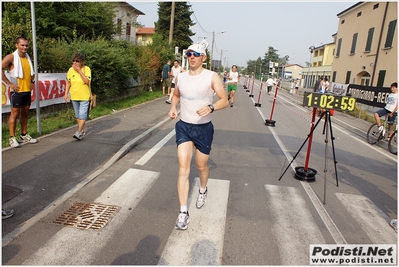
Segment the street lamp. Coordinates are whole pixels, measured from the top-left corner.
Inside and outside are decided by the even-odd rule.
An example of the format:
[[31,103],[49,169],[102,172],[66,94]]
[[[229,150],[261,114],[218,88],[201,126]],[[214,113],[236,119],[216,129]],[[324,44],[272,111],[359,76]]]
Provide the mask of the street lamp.
[[214,34],[216,33],[214,32],[213,31],[212,44],[211,52],[210,63],[210,70],[212,70],[212,63],[213,57],[214,43],[215,35],[225,33],[225,30],[222,30],[222,32]]
[[282,63],[284,63],[282,67],[282,79],[281,88],[283,88],[283,86],[285,79],[285,70],[287,63],[289,59],[289,56],[287,55],[283,58],[286,60]]
[[310,56],[310,60],[308,68],[308,72],[307,79],[306,88],[309,88],[310,76],[310,68],[312,64],[312,56],[315,49],[315,47],[314,46],[310,46],[309,48]]
[[225,57],[225,64],[224,69],[226,69],[227,71],[228,67],[228,63],[229,65],[228,61],[230,57]]
[[[223,62],[222,64],[222,59],[223,49],[221,49],[220,62],[219,69],[220,67],[223,68],[223,72],[224,71]],[[229,49],[225,49],[225,52],[229,51],[227,50]]]

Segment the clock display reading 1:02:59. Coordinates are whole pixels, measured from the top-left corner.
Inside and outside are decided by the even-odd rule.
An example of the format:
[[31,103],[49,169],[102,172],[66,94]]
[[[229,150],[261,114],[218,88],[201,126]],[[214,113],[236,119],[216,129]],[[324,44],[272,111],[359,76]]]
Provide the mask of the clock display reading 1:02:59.
[[327,109],[340,110],[347,110],[351,111],[355,109],[355,107],[356,99],[352,97],[328,94],[316,93],[305,92],[303,103],[304,106],[311,107]]

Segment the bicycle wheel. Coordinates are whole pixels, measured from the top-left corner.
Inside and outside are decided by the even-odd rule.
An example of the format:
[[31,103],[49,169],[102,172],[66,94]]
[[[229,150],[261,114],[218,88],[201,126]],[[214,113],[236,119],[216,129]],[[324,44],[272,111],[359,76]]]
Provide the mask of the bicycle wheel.
[[390,153],[397,155],[397,131],[395,131],[391,137],[388,142],[388,149]]
[[378,128],[379,128],[377,124],[375,123],[372,125],[371,125],[367,133],[367,139],[368,143],[372,144],[376,144],[381,138],[382,132],[379,132]]

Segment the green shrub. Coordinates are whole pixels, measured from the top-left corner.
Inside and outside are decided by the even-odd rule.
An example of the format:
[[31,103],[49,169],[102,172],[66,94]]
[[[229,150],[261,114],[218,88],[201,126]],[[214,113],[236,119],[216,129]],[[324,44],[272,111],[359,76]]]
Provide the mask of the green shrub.
[[44,72],[67,72],[70,67],[73,54],[79,52],[85,55],[85,64],[91,68],[92,72],[92,91],[103,99],[111,98],[118,95],[122,91],[132,87],[130,79],[133,78],[137,80],[140,74],[140,70],[137,64],[132,44],[130,44],[125,41],[108,41],[102,38],[94,40],[86,40],[82,37],[71,41],[63,39],[56,40],[50,39],[45,39],[40,42],[40,50],[38,51],[39,65],[39,71]]

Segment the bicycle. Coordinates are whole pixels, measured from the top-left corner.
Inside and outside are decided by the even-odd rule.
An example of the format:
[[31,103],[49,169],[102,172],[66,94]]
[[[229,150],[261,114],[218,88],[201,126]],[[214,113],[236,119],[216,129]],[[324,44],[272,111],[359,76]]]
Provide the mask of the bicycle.
[[388,142],[388,149],[390,152],[391,153],[397,155],[397,127],[398,127],[396,124],[396,128],[394,132]]
[[[382,124],[383,128],[381,131],[378,126],[377,123],[372,124],[368,130],[367,135],[367,139],[368,143],[373,144],[375,144],[387,137],[388,137],[389,133],[393,131],[392,129],[394,129],[392,125],[390,132],[389,130],[388,123],[388,118],[389,114],[386,114]],[[397,154],[397,148],[396,144],[397,138],[397,133],[396,135],[397,130],[395,130],[388,142],[388,149],[392,154]],[[390,147],[389,143],[392,143]],[[396,125],[395,128],[397,127]]]

